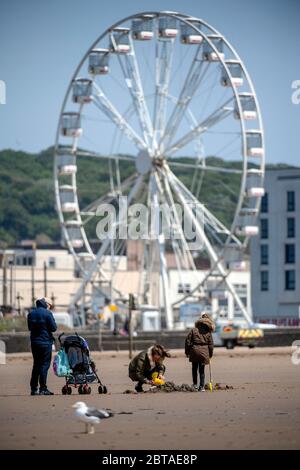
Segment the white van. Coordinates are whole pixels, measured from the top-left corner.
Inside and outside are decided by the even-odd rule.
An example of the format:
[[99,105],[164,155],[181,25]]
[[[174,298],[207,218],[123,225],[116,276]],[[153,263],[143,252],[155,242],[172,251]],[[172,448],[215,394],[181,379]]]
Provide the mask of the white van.
[[73,329],[73,319],[71,315],[67,312],[52,312],[57,325],[63,326],[67,326],[68,328]]

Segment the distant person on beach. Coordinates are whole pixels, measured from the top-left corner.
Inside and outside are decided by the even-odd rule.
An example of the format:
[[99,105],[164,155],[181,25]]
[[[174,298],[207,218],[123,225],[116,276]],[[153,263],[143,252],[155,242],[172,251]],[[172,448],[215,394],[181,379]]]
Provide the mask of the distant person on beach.
[[[36,308],[31,310],[27,318],[28,328],[31,333],[30,337],[31,341],[31,347],[33,358],[33,366],[30,384],[31,388],[31,395],[54,395],[47,387],[47,375],[51,363],[52,347],[54,340],[52,333],[56,331],[57,327],[55,320],[51,311],[52,306],[48,300],[43,298],[36,301]],[[40,387],[38,392],[38,383]]]
[[212,333],[215,329],[214,324],[206,313],[202,313],[201,318],[195,322],[195,326],[188,334],[185,341],[185,353],[192,365],[192,372],[193,386],[197,389],[198,377],[198,370],[199,372],[200,380],[199,391],[205,392],[205,365],[209,364],[209,362],[213,355],[213,346],[214,348]]
[[138,392],[143,392],[143,384],[153,384],[152,378],[152,374],[157,371],[158,377],[162,379],[166,369],[163,363],[165,357],[171,357],[170,353],[161,345],[157,344],[150,347],[148,350],[140,352],[138,355],[133,358],[129,365],[129,376],[133,382],[138,382],[134,389]]

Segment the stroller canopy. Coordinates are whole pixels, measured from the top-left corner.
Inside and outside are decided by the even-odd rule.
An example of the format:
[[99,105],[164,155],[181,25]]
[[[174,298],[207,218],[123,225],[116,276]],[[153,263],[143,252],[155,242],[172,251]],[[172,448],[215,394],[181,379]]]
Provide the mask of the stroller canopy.
[[89,349],[87,341],[82,337],[76,334],[72,335],[66,336],[63,342],[63,346],[67,354],[70,347],[76,348],[80,348],[83,351],[89,354]]

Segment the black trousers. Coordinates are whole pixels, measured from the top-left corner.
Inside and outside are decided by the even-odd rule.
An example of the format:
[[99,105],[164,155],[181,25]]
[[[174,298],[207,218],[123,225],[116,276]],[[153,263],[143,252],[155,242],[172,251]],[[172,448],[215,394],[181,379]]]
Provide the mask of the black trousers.
[[30,384],[32,390],[37,390],[39,382],[40,389],[47,389],[47,375],[51,363],[52,347],[51,343],[50,345],[31,344],[32,353],[33,357],[33,366]]
[[201,363],[195,362],[193,362],[192,365],[192,370],[193,384],[196,385],[197,385],[198,379],[198,371],[199,369],[200,383],[200,387],[204,387],[205,383],[205,365]]

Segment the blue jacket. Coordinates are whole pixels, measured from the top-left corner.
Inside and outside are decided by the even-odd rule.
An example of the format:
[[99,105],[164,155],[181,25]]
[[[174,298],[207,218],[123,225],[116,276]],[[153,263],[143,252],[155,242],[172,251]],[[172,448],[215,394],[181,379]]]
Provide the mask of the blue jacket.
[[47,309],[47,304],[44,299],[36,301],[36,308],[31,310],[27,318],[28,328],[31,333],[30,337],[32,343],[36,344],[45,345],[51,345],[54,341],[52,333],[57,330],[57,326],[51,311]]

